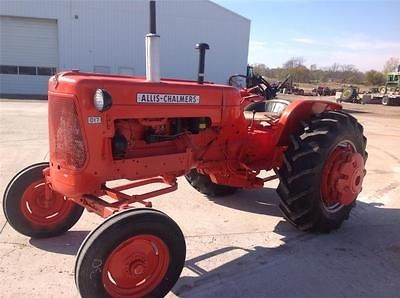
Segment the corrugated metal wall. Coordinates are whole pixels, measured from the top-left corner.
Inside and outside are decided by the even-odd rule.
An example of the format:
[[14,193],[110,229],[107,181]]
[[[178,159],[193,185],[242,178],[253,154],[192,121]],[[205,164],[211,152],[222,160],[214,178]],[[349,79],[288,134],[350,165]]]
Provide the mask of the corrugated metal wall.
[[[57,21],[58,35],[58,70],[65,70],[76,68],[86,71],[102,70],[106,72],[117,73],[132,73],[136,75],[145,75],[145,63],[144,36],[148,30],[148,0],[83,1],[61,0],[57,1],[35,0],[3,0],[0,9],[0,15],[53,19]],[[203,0],[192,1],[178,0],[158,0],[157,5],[157,29],[161,37],[161,76],[187,79],[196,79],[198,54],[194,47],[197,42],[208,42],[211,49],[207,52],[206,61],[206,79],[219,83],[225,83],[229,75],[236,73],[244,73],[247,62],[248,48],[250,29],[250,21],[209,1]]]
[[58,68],[58,49],[57,24],[56,20],[19,17],[0,16],[0,65],[1,69],[0,80],[0,85],[1,93],[10,94],[39,94],[44,92],[47,88],[48,73],[51,69]]

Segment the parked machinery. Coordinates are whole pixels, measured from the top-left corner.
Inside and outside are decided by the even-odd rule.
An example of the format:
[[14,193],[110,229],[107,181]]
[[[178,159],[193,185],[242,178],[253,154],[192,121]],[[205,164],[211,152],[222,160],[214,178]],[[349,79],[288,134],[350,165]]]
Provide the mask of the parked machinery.
[[362,96],[362,103],[380,103],[386,106],[396,106],[400,105],[400,64],[396,71],[387,73],[386,82],[385,86],[381,87],[377,90],[375,90],[379,88],[375,88],[374,92],[369,92]]
[[339,99],[339,102],[344,102],[361,103],[361,99],[359,95],[359,88],[358,88],[354,86],[351,86],[344,88],[341,95]]
[[[179,277],[184,264],[186,250],[184,236],[177,224],[163,212],[152,209],[148,199],[177,190],[177,177],[184,175],[191,185],[200,192],[209,196],[228,195],[241,188],[262,188],[267,180],[279,179],[280,208],[289,223],[303,231],[326,232],[337,229],[348,216],[360,191],[365,174],[366,142],[362,127],[355,118],[343,112],[339,104],[320,100],[296,100],[290,103],[272,99],[269,111],[262,110],[277,90],[265,81],[239,91],[232,87],[204,82],[204,59],[208,44],[198,44],[200,55],[198,82],[159,78],[158,37],[153,19],[150,32],[146,37],[147,67],[146,78],[95,74],[75,71],[59,73],[49,80],[48,116],[50,149],[49,162],[31,165],[18,173],[7,186],[3,202],[4,212],[10,225],[18,232],[36,238],[56,236],[68,230],[78,221],[84,208],[107,219],[87,236],[78,252],[75,269],[75,281],[82,297],[160,297],[168,293]],[[160,182],[164,187],[141,194],[127,194],[138,187]],[[256,108],[244,113],[244,108],[258,103],[260,112]],[[259,176],[262,170],[276,172],[268,177]],[[151,0],[151,15],[155,16],[155,2]],[[141,203],[145,208],[132,208],[134,203]]]

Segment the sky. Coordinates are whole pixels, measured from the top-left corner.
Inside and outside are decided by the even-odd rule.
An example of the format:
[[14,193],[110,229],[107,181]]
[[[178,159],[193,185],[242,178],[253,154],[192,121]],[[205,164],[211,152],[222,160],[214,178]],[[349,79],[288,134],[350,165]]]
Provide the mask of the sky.
[[251,29],[248,60],[249,64],[262,63],[270,67],[279,67],[292,57],[303,57],[305,66],[316,64],[318,68],[330,66],[334,63],[354,65],[358,70],[365,71],[373,69],[381,71],[386,61],[391,57],[400,57],[400,0],[305,0],[211,0],[214,2],[239,14],[251,20]]

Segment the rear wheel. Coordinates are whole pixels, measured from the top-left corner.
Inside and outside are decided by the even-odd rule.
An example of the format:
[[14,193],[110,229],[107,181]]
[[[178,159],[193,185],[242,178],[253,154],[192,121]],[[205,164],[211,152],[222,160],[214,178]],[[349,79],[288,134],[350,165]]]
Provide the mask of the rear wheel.
[[343,90],[342,97],[341,96],[342,101],[352,101],[352,100],[355,96],[355,89],[353,88],[347,88]]
[[321,113],[309,122],[300,134],[291,136],[291,143],[284,155],[284,162],[278,173],[280,181],[277,191],[281,199],[280,208],[289,222],[299,229],[320,232],[326,232],[339,228],[343,221],[348,218],[350,212],[361,189],[363,179],[366,173],[364,167],[367,158],[366,147],[366,139],[363,135],[363,128],[354,117],[340,111],[330,111]]
[[237,187],[227,186],[214,183],[211,179],[209,175],[199,173],[196,169],[192,169],[185,177],[188,182],[198,191],[201,193],[211,197],[214,197],[230,195],[236,192],[238,189]]
[[84,208],[65,198],[62,194],[52,191],[45,182],[43,174],[43,170],[49,166],[48,162],[31,165],[19,172],[9,183],[4,194],[3,201],[3,207],[4,213],[9,224],[17,231],[22,234],[35,238],[41,238],[52,237],[63,233],[70,229],[79,219],[83,212]]
[[90,297],[163,297],[170,291],[179,277],[185,261],[186,249],[184,237],[178,225],[170,218],[162,212],[152,209],[134,209],[119,213],[109,218],[87,236],[78,252],[75,268],[75,281],[80,293],[83,298]]

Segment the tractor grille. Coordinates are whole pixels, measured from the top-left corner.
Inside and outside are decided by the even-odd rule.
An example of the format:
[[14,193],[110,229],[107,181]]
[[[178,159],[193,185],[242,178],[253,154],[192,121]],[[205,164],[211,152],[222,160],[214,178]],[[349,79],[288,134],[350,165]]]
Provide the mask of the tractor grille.
[[86,159],[86,153],[84,141],[80,127],[78,115],[73,99],[67,98],[59,98],[55,96],[49,96],[49,131],[50,153],[50,159],[53,165],[72,169],[77,168],[81,168],[84,166]]

